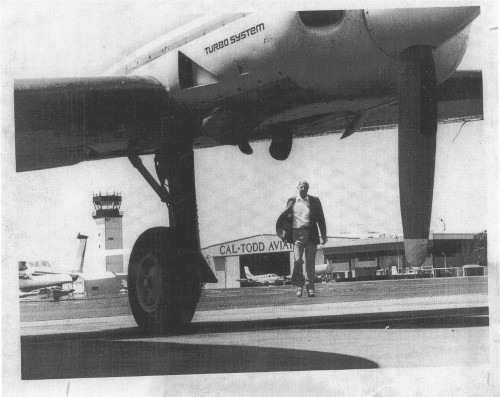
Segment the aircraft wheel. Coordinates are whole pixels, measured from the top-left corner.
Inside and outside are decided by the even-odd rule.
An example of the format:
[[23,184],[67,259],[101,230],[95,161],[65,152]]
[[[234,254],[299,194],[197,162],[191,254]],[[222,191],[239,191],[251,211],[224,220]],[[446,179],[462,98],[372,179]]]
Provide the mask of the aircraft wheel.
[[191,280],[186,280],[178,284],[180,288],[180,294],[183,298],[179,304],[180,310],[178,311],[179,321],[179,325],[181,329],[187,327],[191,322],[194,316],[196,309],[198,303],[200,298],[203,284],[199,280],[199,279],[196,275],[192,275],[193,279]]
[[195,272],[186,271],[187,266],[180,265],[179,256],[172,247],[172,240],[173,232],[167,228],[154,228],[148,230],[141,235],[135,244],[130,259],[128,275],[129,301],[133,315],[138,325],[146,332],[151,334],[164,333],[177,333],[183,330],[192,320],[201,294],[201,285]]

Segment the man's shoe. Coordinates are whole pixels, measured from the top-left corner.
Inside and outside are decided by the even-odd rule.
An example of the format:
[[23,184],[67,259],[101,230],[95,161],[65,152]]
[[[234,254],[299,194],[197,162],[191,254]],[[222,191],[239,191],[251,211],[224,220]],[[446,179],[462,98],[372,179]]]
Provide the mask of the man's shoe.
[[308,297],[315,297],[315,294],[313,290],[309,290],[308,293]]
[[298,289],[297,289],[296,293],[297,297],[301,297],[302,295],[302,288]]

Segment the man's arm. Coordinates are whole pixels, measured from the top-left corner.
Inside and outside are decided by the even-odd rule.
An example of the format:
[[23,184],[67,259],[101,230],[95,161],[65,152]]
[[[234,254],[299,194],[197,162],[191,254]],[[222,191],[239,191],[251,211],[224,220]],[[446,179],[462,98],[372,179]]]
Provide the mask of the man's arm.
[[276,229],[278,237],[283,241],[288,243],[292,243],[292,236],[291,238],[292,230],[292,226],[291,211],[288,210],[294,202],[293,198],[287,199],[287,205],[285,210],[279,217],[276,224]]
[[322,205],[319,198],[317,198],[318,210],[318,215],[317,222],[320,230],[321,236],[321,244],[325,244],[327,240],[327,235],[326,224],[323,210]]

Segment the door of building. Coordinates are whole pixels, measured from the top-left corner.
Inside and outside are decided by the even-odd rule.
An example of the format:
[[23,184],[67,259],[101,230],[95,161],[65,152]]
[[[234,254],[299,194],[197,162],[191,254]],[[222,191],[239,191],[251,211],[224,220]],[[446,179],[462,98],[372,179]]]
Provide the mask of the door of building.
[[279,252],[281,253],[262,254],[242,255],[240,258],[240,274],[241,278],[245,277],[244,267],[248,266],[252,274],[256,275],[274,273],[280,276],[286,276],[290,274],[290,252]]

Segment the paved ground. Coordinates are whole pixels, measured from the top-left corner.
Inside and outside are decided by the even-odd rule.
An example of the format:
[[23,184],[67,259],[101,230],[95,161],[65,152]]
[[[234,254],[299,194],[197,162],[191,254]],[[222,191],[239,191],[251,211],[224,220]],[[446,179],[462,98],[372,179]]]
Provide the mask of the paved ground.
[[[296,371],[457,366],[484,366],[488,364],[488,315],[485,277],[459,280],[414,280],[323,285],[318,286],[318,299],[290,298],[293,288],[279,287],[206,291],[190,334],[164,337],[147,337],[140,334],[122,298],[87,301],[21,303],[21,331],[22,379],[39,379],[163,375]],[[80,313],[82,318],[75,318],[75,313]],[[114,309],[115,317],[109,314]],[[122,309],[124,314],[116,316]]]
[[[257,307],[285,307],[290,305],[309,306],[315,304],[379,301],[390,299],[421,298],[434,299],[438,297],[477,294],[487,294],[487,277],[468,277],[464,278],[442,278],[386,281],[338,283],[316,284],[317,296],[313,299],[295,297],[295,288],[290,286],[241,288],[235,289],[204,289],[197,311],[223,310],[235,308],[239,309]],[[21,302],[21,321],[37,321],[76,318],[116,316],[131,315],[127,295],[110,298],[86,300],[76,297],[72,299],[62,298],[60,302],[54,302],[48,299],[33,298],[25,299]]]

